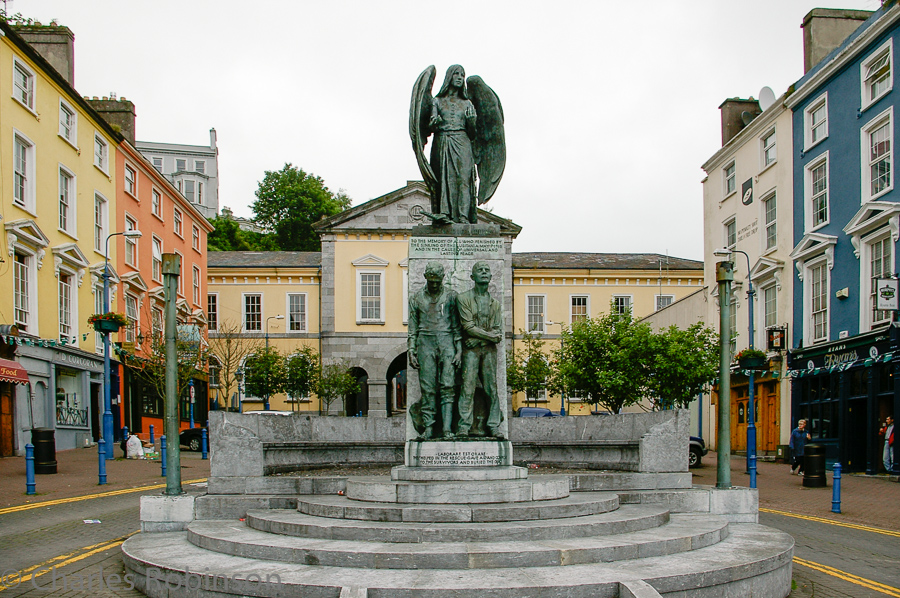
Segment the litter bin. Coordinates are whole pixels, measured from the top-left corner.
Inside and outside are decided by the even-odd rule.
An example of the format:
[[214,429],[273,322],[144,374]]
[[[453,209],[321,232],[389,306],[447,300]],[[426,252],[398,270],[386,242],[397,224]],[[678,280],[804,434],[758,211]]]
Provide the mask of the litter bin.
[[35,428],[31,430],[31,437],[34,448],[34,465],[36,474],[57,474],[57,462],[55,456],[55,430],[51,428]]
[[825,464],[825,448],[823,445],[811,444],[806,445],[803,458],[804,462],[804,476],[802,484],[805,487],[827,487],[827,482]]

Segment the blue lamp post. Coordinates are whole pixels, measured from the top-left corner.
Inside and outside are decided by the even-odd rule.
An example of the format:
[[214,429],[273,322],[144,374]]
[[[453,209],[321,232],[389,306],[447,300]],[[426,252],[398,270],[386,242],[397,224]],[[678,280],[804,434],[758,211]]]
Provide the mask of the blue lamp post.
[[[105,445],[106,459],[111,461],[114,457],[113,450],[114,446],[113,437],[113,416],[111,408],[110,369],[110,347],[109,332],[104,332],[104,406],[102,436],[106,441]],[[105,242],[105,259],[103,275],[103,307],[104,313],[108,313],[110,309],[109,304],[109,239],[114,236],[121,235],[127,238],[140,238],[143,234],[138,230],[131,230],[127,231],[112,233],[107,236]]]
[[[754,380],[755,374],[754,370],[749,370],[748,381],[748,390],[747,449],[747,471],[750,476],[750,488],[756,488],[756,466],[757,432],[755,422],[755,395]],[[719,255],[735,253],[743,254],[746,259],[748,267],[747,277],[748,285],[747,298],[748,296],[749,349],[754,349],[754,305],[755,291],[752,284],[749,255],[745,251],[734,249],[715,250],[714,254]]]
[[[566,416],[566,400],[565,391],[561,392],[560,416]],[[562,329],[563,323],[559,322],[548,321],[544,323],[546,326],[555,325],[560,325],[562,334]],[[562,349],[563,340],[561,335],[560,338],[560,349]]]

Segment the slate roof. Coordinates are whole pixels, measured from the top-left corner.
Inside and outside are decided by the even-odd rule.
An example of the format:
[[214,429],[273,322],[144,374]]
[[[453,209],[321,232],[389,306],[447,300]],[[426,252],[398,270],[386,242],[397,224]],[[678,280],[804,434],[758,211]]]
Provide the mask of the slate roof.
[[674,270],[703,270],[703,262],[699,261],[651,253],[578,253],[556,252],[537,252],[533,253],[512,253],[513,269],[599,269],[622,270],[659,270],[661,261],[663,269]]
[[207,256],[207,268],[221,267],[248,268],[268,268],[279,267],[283,268],[298,267],[321,267],[321,252],[273,251],[208,251]]

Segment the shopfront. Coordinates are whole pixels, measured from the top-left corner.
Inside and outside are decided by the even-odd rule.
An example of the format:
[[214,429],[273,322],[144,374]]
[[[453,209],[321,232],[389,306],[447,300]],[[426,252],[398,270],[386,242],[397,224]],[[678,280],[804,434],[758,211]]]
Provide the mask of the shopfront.
[[826,446],[826,459],[829,469],[835,461],[840,462],[844,471],[864,472],[874,474],[883,470],[882,461],[883,440],[878,435],[879,428],[885,417],[900,412],[900,350],[898,328],[889,328],[815,347],[796,349],[790,353],[789,374],[793,378],[791,426],[795,428],[799,419],[805,419],[813,442]]

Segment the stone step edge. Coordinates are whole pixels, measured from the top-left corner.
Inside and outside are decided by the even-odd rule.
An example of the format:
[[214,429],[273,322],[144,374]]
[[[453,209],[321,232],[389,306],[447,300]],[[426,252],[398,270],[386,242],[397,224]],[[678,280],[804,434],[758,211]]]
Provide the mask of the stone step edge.
[[668,524],[649,531],[628,532],[619,535],[555,540],[544,542],[432,542],[413,544],[318,539],[313,541],[286,536],[278,536],[250,528],[240,522],[194,522],[188,528],[187,540],[193,545],[218,553],[286,563],[371,569],[481,569],[560,566],[620,561],[653,556],[670,555],[706,547],[719,542],[728,536],[728,522],[723,518],[692,515],[675,516]]
[[402,544],[434,541],[481,542],[502,539],[508,541],[545,541],[575,537],[607,536],[656,528],[667,523],[670,517],[669,510],[658,505],[632,505],[614,512],[573,518],[544,521],[532,520],[517,522],[444,523],[440,524],[403,522],[380,522],[330,519],[306,515],[291,510],[271,511],[248,511],[245,518],[248,527],[271,534],[318,539],[346,539],[364,541],[386,541]]
[[[496,598],[517,598],[526,590],[539,590],[554,595],[581,596],[616,595],[622,582],[645,581],[660,593],[677,592],[687,595],[694,591],[715,591],[717,595],[749,595],[753,584],[760,596],[783,596],[790,588],[793,540],[788,534],[756,524],[731,525],[731,536],[714,546],[672,556],[652,557],[614,564],[574,565],[565,567],[477,570],[477,580],[456,571],[426,571],[368,570],[364,585],[360,585],[359,570],[320,566],[294,565],[288,568],[282,563],[213,553],[188,543],[185,532],[134,535],[122,545],[124,568],[134,575],[137,589],[154,598],[194,596],[183,589],[204,587],[206,596],[252,595],[262,598],[272,598],[299,591],[312,595],[322,589],[339,594],[345,588],[361,588],[360,596],[367,596],[366,589],[385,590],[380,594],[403,598],[442,598],[451,590],[457,598],[480,598],[487,589]],[[758,591],[760,579],[775,587],[769,594]],[[227,592],[221,591],[223,579],[230,582]],[[736,587],[744,593],[727,593],[730,587]],[[219,583],[211,592],[210,583]],[[434,589],[426,589],[428,581]],[[153,578],[148,586],[148,575]]]
[[480,504],[541,501],[562,498],[569,495],[569,481],[566,476],[546,475],[536,479],[502,480],[424,481],[405,481],[387,479],[373,475],[347,478],[345,494],[349,499],[364,502],[420,503],[437,504]]
[[613,511],[619,508],[619,499],[617,493],[581,493],[580,495],[531,503],[491,503],[475,505],[407,504],[351,501],[344,496],[298,496],[298,512],[319,517],[368,521],[423,522],[486,522],[544,520],[576,517]]

